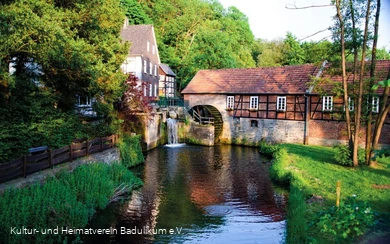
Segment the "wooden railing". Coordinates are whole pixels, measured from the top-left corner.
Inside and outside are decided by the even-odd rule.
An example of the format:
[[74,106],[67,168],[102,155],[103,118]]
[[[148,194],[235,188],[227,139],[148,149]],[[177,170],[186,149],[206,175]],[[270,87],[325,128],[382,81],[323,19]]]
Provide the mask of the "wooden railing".
[[46,152],[34,155],[25,155],[5,164],[0,164],[0,183],[22,176],[24,177],[35,172],[43,170],[65,162],[68,162],[81,157],[88,156],[94,153],[100,152],[115,146],[118,140],[118,135],[111,135],[111,136],[89,140],[76,140],[71,144],[60,149],[48,150]]

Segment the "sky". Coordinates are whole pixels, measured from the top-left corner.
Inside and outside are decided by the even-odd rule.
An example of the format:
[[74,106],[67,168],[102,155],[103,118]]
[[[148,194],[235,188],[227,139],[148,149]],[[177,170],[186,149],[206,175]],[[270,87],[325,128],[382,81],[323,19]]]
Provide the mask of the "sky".
[[[226,8],[230,6],[235,6],[248,17],[251,29],[256,38],[271,40],[280,38],[283,39],[288,31],[294,35],[300,40],[322,30],[326,29],[334,23],[332,19],[336,12],[335,7],[329,7],[313,8],[298,10],[290,10],[285,7],[287,5],[293,7],[294,5],[298,7],[317,5],[326,5],[330,3],[330,0],[218,0]],[[390,51],[390,0],[382,0],[382,4],[380,17],[379,30],[380,35],[378,41],[378,48],[384,47]],[[308,40],[318,41],[331,35],[330,31],[326,31],[304,40]]]

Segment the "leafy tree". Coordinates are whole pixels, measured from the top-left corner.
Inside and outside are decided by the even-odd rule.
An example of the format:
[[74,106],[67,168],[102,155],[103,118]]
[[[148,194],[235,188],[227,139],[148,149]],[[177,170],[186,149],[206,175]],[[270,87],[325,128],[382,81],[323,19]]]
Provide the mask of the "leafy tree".
[[256,40],[254,51],[255,59],[257,62],[256,66],[259,67],[265,67],[282,66],[284,62],[285,57],[283,52],[285,44],[284,44],[283,40],[275,40],[271,41],[263,40]]
[[[73,112],[76,94],[94,96],[98,99],[99,111],[104,112],[105,123],[104,130],[95,132],[113,132],[116,121],[113,103],[119,101],[123,92],[123,84],[125,77],[119,69],[129,48],[121,43],[119,35],[123,22],[124,15],[118,0],[101,1],[97,0],[73,0],[69,1],[57,0],[50,1],[42,0],[15,0],[13,1],[2,1],[0,15],[0,82],[1,128],[5,128],[0,135],[2,144],[0,148],[8,148],[4,155],[8,155],[9,150],[22,151],[29,147],[46,144],[52,147],[69,143],[70,138],[89,133],[85,127],[76,122]],[[9,67],[13,68],[10,76],[10,72]]]
[[[347,130],[352,152],[352,158],[354,167],[358,165],[358,150],[360,129],[362,121],[367,122],[366,153],[366,161],[370,165],[372,149],[376,149],[384,119],[387,115],[386,110],[386,105],[382,106],[381,112],[377,119],[373,121],[372,111],[370,107],[368,109],[368,118],[364,117],[363,95],[368,95],[368,101],[371,100],[372,94],[365,94],[364,88],[366,85],[373,86],[375,78],[376,51],[381,1],[377,0],[362,1],[358,0],[336,0],[335,3],[337,11],[337,21],[334,29],[337,30],[336,39],[341,44],[341,68],[343,76],[343,85],[345,106],[348,107],[348,96],[354,97],[356,111],[354,112],[354,116],[350,116],[349,110],[346,109]],[[357,87],[351,93],[346,81],[346,53],[349,47],[354,59],[352,70],[353,76],[353,80]],[[370,78],[368,81],[364,79],[366,60],[366,56],[368,53],[368,45],[372,43],[370,68]],[[384,89],[384,100],[387,100],[388,94],[388,89]],[[374,135],[375,140],[372,140],[372,125],[375,124]],[[364,31],[358,28],[363,21]],[[374,33],[369,33],[371,29]]]
[[285,64],[288,65],[294,65],[303,64],[305,60],[305,54],[304,50],[297,39],[292,33],[288,32],[287,33],[286,37],[284,40],[284,48],[283,52],[285,56]]
[[129,22],[129,24],[133,25],[144,24],[152,24],[152,20],[150,18],[145,12],[142,6],[135,0],[121,0],[120,3],[125,12],[125,14],[128,18]]
[[218,1],[194,0],[157,0],[155,1],[145,0],[140,1],[146,12],[152,19],[155,27],[159,49],[159,52],[163,62],[168,63],[177,73],[178,79],[183,87],[188,83],[199,69],[224,68],[254,67],[255,63],[251,55],[251,49],[254,39],[253,35],[250,29],[247,17],[236,8],[232,7],[226,10]]
[[[123,61],[127,48],[119,42],[119,31],[123,22],[123,16],[118,1],[112,0],[102,2],[97,0],[81,1],[74,0],[69,2],[59,1],[54,2],[39,0],[23,1],[17,0],[7,5],[3,5],[0,16],[1,23],[0,28],[1,35],[0,40],[3,44],[0,48],[0,56],[2,77],[6,76],[8,64],[13,64],[16,70],[13,76],[22,76],[38,79],[44,85],[53,89],[58,95],[58,107],[69,110],[73,107],[75,94],[104,94],[104,99],[110,102],[120,96],[121,90],[120,86],[124,79],[116,72]],[[40,77],[31,77],[32,73],[23,68],[27,62],[34,63],[40,70]],[[13,79],[1,80],[4,87],[9,86]]]

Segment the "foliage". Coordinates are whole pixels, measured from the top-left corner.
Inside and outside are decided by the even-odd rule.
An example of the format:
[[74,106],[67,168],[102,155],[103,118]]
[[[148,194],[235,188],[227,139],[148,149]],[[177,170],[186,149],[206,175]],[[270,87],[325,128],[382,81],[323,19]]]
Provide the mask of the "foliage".
[[[287,151],[288,155],[283,161],[279,160],[274,162],[270,169],[272,173],[274,166],[281,173],[272,175],[275,177],[289,175],[290,177],[290,187],[296,186],[305,196],[319,195],[323,200],[316,203],[306,203],[307,210],[305,216],[307,224],[312,223],[316,223],[319,221],[317,213],[329,208],[335,203],[335,186],[337,181],[341,179],[341,196],[345,196],[352,195],[359,191],[359,199],[371,205],[373,210],[378,213],[381,218],[385,218],[386,214],[390,212],[390,208],[388,204],[390,200],[390,192],[384,190],[379,187],[372,187],[373,185],[382,186],[386,186],[390,185],[390,172],[389,161],[379,163],[376,169],[365,166],[357,168],[341,167],[334,159],[335,149],[331,147],[308,146],[301,145],[284,144],[280,146]],[[333,236],[323,235],[319,226],[315,225],[309,227],[305,234],[312,243],[328,243],[334,241]],[[377,223],[377,228],[382,228],[381,223]],[[296,236],[296,233],[287,233],[287,235]]]
[[141,5],[135,0],[121,0],[120,3],[125,12],[125,14],[128,18],[129,24],[132,25],[148,24],[152,24],[152,20],[149,17],[145,12]]
[[376,84],[374,84],[374,87],[373,85],[372,90],[376,90],[380,87],[390,87],[390,79],[382,81],[381,81]]
[[[102,163],[97,163],[79,166],[73,173],[63,172],[50,179],[42,186],[38,184],[21,189],[17,189],[6,191],[0,199],[0,240],[6,243],[58,243],[65,242],[69,238],[61,234],[61,228],[84,228],[96,209],[104,209],[119,187],[124,187],[129,192],[136,187],[141,185],[140,179],[136,177],[122,165],[117,163],[110,165]],[[10,227],[23,228],[34,228],[38,230],[51,229],[59,228],[59,235],[40,234],[28,235],[23,235],[10,234]],[[71,235],[71,240],[75,237]]]
[[144,86],[147,84],[139,82],[138,78],[130,73],[124,85],[125,87],[125,91],[121,99],[121,101],[116,104],[118,112],[118,117],[123,121],[122,125],[122,129],[125,133],[130,132],[136,132],[140,131],[140,127],[142,124],[141,118],[138,113],[150,114],[153,109],[150,102],[151,102],[150,97],[143,96]]
[[[2,6],[0,17],[1,22],[0,29],[1,34],[0,41],[4,44],[0,47],[1,73],[8,73],[8,64],[12,64],[15,69],[12,76],[22,78],[27,82],[32,79],[55,92],[59,108],[70,110],[75,102],[75,94],[90,95],[104,95],[103,102],[111,102],[121,96],[121,86],[125,78],[117,72],[127,53],[127,47],[120,42],[119,32],[123,22],[123,14],[118,0],[100,1],[93,0],[83,1],[73,1],[67,4],[59,1],[46,1],[42,0],[28,1],[17,0]],[[8,82],[8,86],[12,86],[12,83]]]
[[[346,166],[353,166],[352,155],[351,157],[351,152],[350,148],[346,145],[339,144],[341,145],[335,145],[335,153],[334,157],[338,164]],[[365,163],[365,150],[361,148],[359,148],[358,153],[358,157],[360,165]]]
[[235,7],[224,9],[222,5],[217,1],[195,0],[159,0],[155,1],[145,0],[141,0],[140,2],[148,15],[153,21],[156,33],[160,55],[162,62],[167,63],[175,70],[182,87],[186,85],[199,69],[228,68],[254,67],[255,63],[251,54],[251,48],[254,38],[249,26],[248,18]]
[[304,50],[297,39],[292,33],[288,32],[287,33],[286,37],[284,40],[284,47],[283,51],[285,58],[285,64],[290,65],[296,65],[303,64],[305,60],[305,56]]
[[291,177],[292,177],[290,173],[285,169],[288,156],[287,152],[285,149],[281,148],[276,148],[276,149],[272,155],[273,157],[272,164],[270,168],[270,175],[271,179],[275,180],[282,183],[290,183]]
[[331,235],[334,239],[338,240],[350,238],[355,238],[364,234],[368,229],[374,225],[374,213],[371,207],[365,202],[361,202],[357,201],[356,196],[351,196],[353,197],[348,197],[345,201],[341,201],[340,206],[338,207],[333,206],[328,209],[319,213],[318,221],[317,225],[321,230],[322,233],[327,233]]
[[268,144],[266,141],[262,140],[261,140],[259,145],[259,149],[260,153],[264,154],[268,156],[274,156],[274,152],[275,154],[280,148],[281,147],[277,144]]
[[306,208],[305,197],[301,190],[296,187],[292,185],[290,189],[288,201],[287,216],[287,232],[286,243],[306,243],[308,238],[307,237],[307,227],[308,229],[305,213],[306,215]]
[[130,136],[125,134],[120,138],[119,147],[121,155],[121,163],[127,167],[131,167],[139,164],[143,162],[144,158],[142,153],[142,149],[140,143],[140,136]]

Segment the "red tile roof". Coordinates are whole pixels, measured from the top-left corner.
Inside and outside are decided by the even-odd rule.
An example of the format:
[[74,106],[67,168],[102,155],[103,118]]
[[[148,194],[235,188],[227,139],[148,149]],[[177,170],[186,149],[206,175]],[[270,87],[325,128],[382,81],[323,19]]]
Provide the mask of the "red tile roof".
[[[311,81],[311,77],[317,75],[320,70],[318,66],[311,64],[304,64],[306,65],[261,68],[243,69],[200,70],[182,92],[184,94],[272,94],[303,94],[309,86],[307,83]],[[377,61],[376,70],[377,80],[382,80],[386,79],[390,68],[390,60]],[[331,78],[332,80],[341,82],[341,76],[337,75],[330,75],[328,64],[321,76]],[[348,74],[348,80],[352,82],[352,74]],[[366,63],[367,70],[369,70],[369,63]]]
[[198,93],[242,94],[263,93],[273,94],[298,93],[304,93],[307,87],[306,83],[310,81],[310,76],[314,76],[318,73],[319,69],[316,65],[306,64],[308,65],[275,67],[260,68],[242,69],[201,70],[196,75],[182,92],[183,94]]

